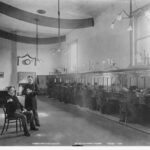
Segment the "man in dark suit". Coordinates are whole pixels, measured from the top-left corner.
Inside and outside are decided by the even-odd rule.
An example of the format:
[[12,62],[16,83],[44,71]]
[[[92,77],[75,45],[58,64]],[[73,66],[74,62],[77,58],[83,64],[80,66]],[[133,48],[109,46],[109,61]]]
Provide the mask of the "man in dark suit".
[[24,135],[26,136],[30,136],[30,135],[27,125],[27,117],[30,123],[30,129],[33,130],[38,130],[38,128],[36,128],[33,120],[33,113],[29,111],[26,110],[19,101],[16,95],[15,94],[15,88],[13,86],[9,86],[11,87],[8,87],[8,95],[6,97],[6,112],[8,115],[8,117],[14,117],[19,118],[21,119],[24,131]]
[[28,80],[28,84],[26,84],[22,93],[24,96],[25,94],[25,107],[28,111],[32,111],[33,113],[34,118],[36,126],[40,126],[40,125],[37,109],[37,100],[38,88],[36,84],[34,84],[33,79],[33,77],[32,76],[28,76],[27,78]]
[[138,108],[139,102],[138,98],[136,94],[137,87],[133,86],[132,85],[129,89],[129,91],[127,97],[127,108],[128,112],[127,119],[128,122],[136,123],[137,122],[139,117],[138,114]]

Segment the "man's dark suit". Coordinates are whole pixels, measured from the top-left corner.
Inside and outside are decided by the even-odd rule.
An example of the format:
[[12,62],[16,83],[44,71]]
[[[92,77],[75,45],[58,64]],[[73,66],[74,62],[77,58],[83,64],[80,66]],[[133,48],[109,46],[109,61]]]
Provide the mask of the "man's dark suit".
[[[24,89],[22,93],[24,96],[25,94],[25,108],[30,111],[31,109],[33,112],[34,118],[36,125],[37,125],[41,124],[39,123],[39,119],[37,111],[37,99],[36,97],[38,93],[38,86],[37,88],[36,84],[26,84],[24,87]],[[27,89],[33,90],[32,91],[30,94],[28,93],[27,93]]]
[[27,121],[27,117],[30,121],[30,128],[33,129],[35,128],[35,125],[33,120],[33,116],[32,112],[27,111],[23,111],[23,107],[22,105],[19,101],[17,97],[18,96],[13,95],[15,96],[12,96],[8,94],[6,97],[6,101],[5,105],[6,109],[6,113],[8,114],[8,117],[14,117],[19,118],[21,119],[25,135],[27,132],[28,134]]

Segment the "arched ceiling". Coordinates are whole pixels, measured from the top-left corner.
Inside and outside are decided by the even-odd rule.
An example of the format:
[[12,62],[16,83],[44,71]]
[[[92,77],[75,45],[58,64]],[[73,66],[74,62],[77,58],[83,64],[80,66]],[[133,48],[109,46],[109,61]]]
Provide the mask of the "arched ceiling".
[[[12,31],[18,34],[19,35],[24,36],[35,37],[35,33],[36,29],[34,22],[34,16],[39,17],[40,22],[39,23],[39,36],[44,38],[57,37],[58,33],[57,24],[57,9],[58,11],[57,4],[58,0],[0,0],[0,29],[4,31],[10,32]],[[92,22],[95,17],[98,16],[108,8],[112,6],[113,5],[118,6],[118,10],[120,10],[120,7],[125,8],[123,7],[128,8],[129,6],[129,0],[60,0],[60,15],[62,20],[61,21],[61,35],[63,36],[67,34],[76,28],[90,27],[93,26],[93,22]],[[150,1],[148,0],[132,0],[137,4],[133,6],[136,8],[136,9],[150,3]],[[46,11],[46,14],[45,14],[38,16],[39,15],[37,12],[38,9],[42,9]],[[11,7],[21,11],[20,14],[19,12],[9,8]],[[53,20],[49,20],[49,18],[55,19]],[[23,16],[25,15],[29,16],[30,17]],[[22,15],[22,12],[26,12],[24,13]],[[11,6],[9,7],[5,7],[7,6]],[[13,17],[16,16],[18,17]]]
[[[113,3],[119,0],[60,0],[60,3],[61,17],[65,19],[82,19],[86,18],[93,17],[98,14],[101,10],[102,8],[107,7],[112,3]],[[12,6],[23,10],[32,13],[38,13],[36,12],[38,9],[42,9],[46,11],[46,13],[44,16],[57,18],[57,7],[58,0],[1,0],[1,2],[3,2]]]

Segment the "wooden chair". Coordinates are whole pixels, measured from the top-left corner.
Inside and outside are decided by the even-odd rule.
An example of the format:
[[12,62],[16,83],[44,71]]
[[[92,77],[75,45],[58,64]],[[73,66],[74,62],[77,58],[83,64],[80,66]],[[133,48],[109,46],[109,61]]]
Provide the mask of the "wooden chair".
[[20,127],[20,131],[22,131],[22,127],[21,120],[19,118],[13,117],[9,117],[7,113],[6,114],[6,110],[5,106],[2,106],[2,107],[4,114],[4,123],[1,133],[2,136],[4,132],[4,130],[7,131],[9,127],[10,122],[11,123],[15,123],[16,125],[16,135],[18,132],[18,123]]

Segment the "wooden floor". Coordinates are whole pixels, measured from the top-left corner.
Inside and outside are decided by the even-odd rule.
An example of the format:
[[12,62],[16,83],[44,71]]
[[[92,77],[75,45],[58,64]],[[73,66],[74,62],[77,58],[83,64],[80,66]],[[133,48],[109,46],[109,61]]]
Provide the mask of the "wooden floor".
[[[119,124],[107,119],[103,118],[88,111],[84,111],[72,105],[68,104],[61,103],[58,101],[42,96],[40,96],[38,102],[38,107],[41,124],[40,131],[31,131],[31,137],[24,137],[22,132],[16,135],[15,130],[12,126],[4,136],[0,136],[0,146],[25,146],[23,145],[32,146],[59,146],[84,145],[88,146],[89,145],[100,146],[100,145],[104,146],[109,145],[109,146],[114,145],[112,146],[135,145],[135,146],[139,145],[141,146],[150,145],[150,135],[142,133],[138,131]],[[0,110],[0,125],[2,128],[3,119],[2,114],[2,110]]]

